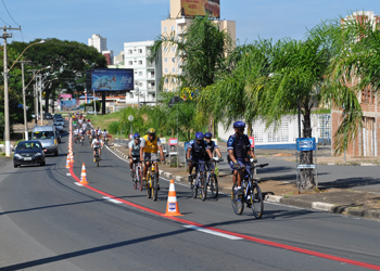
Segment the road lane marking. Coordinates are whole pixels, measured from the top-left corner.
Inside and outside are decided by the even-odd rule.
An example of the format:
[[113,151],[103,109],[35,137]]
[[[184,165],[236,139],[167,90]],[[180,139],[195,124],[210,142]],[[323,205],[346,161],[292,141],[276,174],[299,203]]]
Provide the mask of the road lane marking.
[[243,240],[243,238],[235,236],[232,235],[219,232],[216,232],[205,228],[189,225],[184,225],[185,228],[187,228],[202,232],[218,236],[231,240]]
[[71,174],[70,173],[66,173],[66,176],[71,176]]
[[[165,216],[165,213],[160,212],[125,200],[117,198],[114,196],[103,191],[97,189],[93,187],[88,184],[85,184],[84,187],[105,197],[112,199],[118,199],[119,202],[135,208],[149,213],[161,217],[187,225],[191,225],[200,228],[237,237],[248,241],[273,247],[277,248],[284,249],[302,254],[330,260],[334,261],[348,264],[361,267],[380,271],[380,265],[376,265],[341,257],[336,256],[315,251],[275,242],[251,236],[224,230],[212,227],[188,220],[179,217]],[[80,179],[75,175],[72,166],[69,170],[73,179],[80,183]]]
[[121,202],[118,200],[114,198],[108,197],[104,197],[102,198],[116,204],[121,204],[124,202]]

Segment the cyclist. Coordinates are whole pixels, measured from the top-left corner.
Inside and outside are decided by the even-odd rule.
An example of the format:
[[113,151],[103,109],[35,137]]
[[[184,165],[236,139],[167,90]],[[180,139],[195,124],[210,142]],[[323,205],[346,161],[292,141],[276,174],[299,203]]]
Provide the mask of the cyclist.
[[[222,155],[218,147],[215,143],[215,142],[211,140],[212,138],[212,133],[208,132],[204,134],[206,146],[207,145],[209,148],[212,155],[214,151],[215,151],[219,158],[223,159],[222,156]],[[215,168],[214,164],[208,155],[206,155],[203,157],[208,170],[209,169],[212,174]]]
[[257,161],[255,156],[253,152],[250,147],[251,145],[248,136],[244,134],[245,124],[243,121],[237,121],[232,125],[235,130],[235,134],[231,135],[228,140],[227,145],[228,157],[228,161],[233,173],[233,183],[239,182],[237,188],[240,194],[244,193],[241,188],[241,182],[244,178],[245,174],[244,171],[241,171],[241,174],[238,174],[238,168],[242,166],[249,175],[250,171],[250,166],[251,168],[250,159],[252,157]]
[[147,135],[141,138],[140,147],[140,161],[142,162],[147,161],[144,163],[143,174],[143,185],[147,187],[146,177],[147,171],[150,166],[150,160],[155,161],[156,170],[157,174],[157,179],[158,191],[160,188],[158,181],[159,183],[159,170],[157,162],[157,152],[159,149],[161,157],[161,161],[164,161],[164,155],[163,151],[162,144],[159,138],[157,138],[155,129],[151,128],[147,130]]
[[96,157],[95,159],[96,153],[97,148],[99,152],[99,159],[101,159],[101,151],[103,147],[103,141],[98,137],[100,136],[96,136],[93,140],[91,144],[91,148],[93,149],[93,154],[94,160],[92,161],[96,162]]
[[97,127],[96,133],[99,137],[101,135],[102,131],[100,128],[101,127]]
[[140,136],[137,132],[133,135],[133,139],[135,140],[131,140],[129,143],[129,162],[130,172],[132,180],[133,181],[135,171],[134,173],[133,170],[133,158],[136,157],[139,159],[140,159]]
[[83,121],[82,126],[83,130],[85,130],[86,132],[87,126],[87,122]]
[[77,127],[74,131],[74,142],[77,143],[79,134],[79,130]]
[[104,131],[102,133],[103,139],[105,143],[108,139],[108,133],[105,128]]
[[90,134],[92,139],[95,138],[96,134],[96,130],[92,127],[90,131]]
[[200,161],[204,161],[204,157],[207,156],[211,159],[212,159],[212,154],[210,150],[210,147],[205,144],[204,139],[204,134],[201,132],[197,132],[195,135],[195,140],[191,140],[188,146],[187,154],[187,158],[189,163],[189,174],[188,181],[191,182],[193,181],[191,177],[193,167]]
[[85,132],[86,131],[82,128],[79,128],[79,134],[81,139],[84,140]]

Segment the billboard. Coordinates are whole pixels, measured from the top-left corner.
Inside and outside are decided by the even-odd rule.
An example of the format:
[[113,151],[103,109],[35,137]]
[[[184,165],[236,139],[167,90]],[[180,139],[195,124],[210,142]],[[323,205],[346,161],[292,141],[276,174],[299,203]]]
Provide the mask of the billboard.
[[134,76],[133,69],[93,69],[91,73],[91,90],[96,91],[129,91],[134,89]]
[[193,17],[196,16],[206,16],[206,14],[210,14],[213,17],[220,18],[220,0],[181,0],[181,9],[182,15],[187,16]]

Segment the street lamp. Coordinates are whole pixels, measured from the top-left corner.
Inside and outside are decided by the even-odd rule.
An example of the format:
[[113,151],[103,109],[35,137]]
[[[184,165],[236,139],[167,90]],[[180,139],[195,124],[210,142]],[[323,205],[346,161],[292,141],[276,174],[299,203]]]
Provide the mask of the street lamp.
[[8,70],[7,65],[7,42],[5,37],[4,42],[4,62],[3,60],[4,68],[4,111],[5,127],[4,131],[5,137],[5,153],[7,157],[11,157],[10,133],[9,112],[9,105],[8,84],[8,74],[13,67],[28,48],[34,45],[43,43],[46,41],[42,40],[31,44],[27,46],[24,50],[18,57],[11,67]]

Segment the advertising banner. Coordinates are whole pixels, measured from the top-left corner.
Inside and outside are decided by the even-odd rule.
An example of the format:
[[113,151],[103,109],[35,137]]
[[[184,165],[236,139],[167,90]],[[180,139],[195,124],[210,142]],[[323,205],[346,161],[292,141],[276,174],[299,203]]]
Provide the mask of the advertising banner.
[[177,145],[178,141],[177,138],[170,138],[169,140],[169,144],[170,146],[174,146]]
[[134,89],[134,76],[133,69],[93,69],[91,75],[91,90],[96,91],[129,91]]
[[205,16],[208,14],[213,17],[220,18],[220,0],[181,0],[181,7],[182,15],[187,16],[193,17],[198,16]]
[[250,145],[251,143],[251,148],[254,148],[255,146],[254,141],[254,137],[249,137]]

